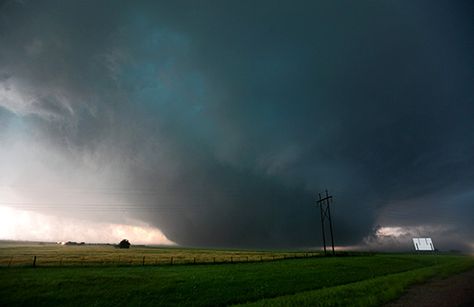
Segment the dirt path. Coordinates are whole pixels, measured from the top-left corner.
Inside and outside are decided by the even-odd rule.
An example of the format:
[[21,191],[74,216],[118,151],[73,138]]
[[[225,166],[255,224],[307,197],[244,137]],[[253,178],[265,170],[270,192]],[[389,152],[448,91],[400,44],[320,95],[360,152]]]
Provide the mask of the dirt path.
[[435,279],[431,280],[426,283],[417,285],[410,287],[404,295],[397,300],[384,306],[386,307],[399,307],[403,306],[410,307],[426,307],[431,306],[442,307],[461,306],[463,307],[474,306],[474,269],[460,274],[443,279]]

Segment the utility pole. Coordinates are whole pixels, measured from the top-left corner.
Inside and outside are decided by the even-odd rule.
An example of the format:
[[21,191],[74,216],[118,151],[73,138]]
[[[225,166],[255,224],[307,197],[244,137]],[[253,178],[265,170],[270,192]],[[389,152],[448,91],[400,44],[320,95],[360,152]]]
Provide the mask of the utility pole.
[[325,255],[327,255],[326,245],[325,228],[325,222],[326,218],[328,219],[330,231],[332,250],[332,254],[335,255],[334,245],[333,232],[331,216],[330,211],[330,205],[332,202],[333,196],[329,195],[327,189],[325,192],[325,197],[323,197],[320,192],[319,195],[319,199],[317,202],[320,207],[321,221],[322,233],[324,252]]

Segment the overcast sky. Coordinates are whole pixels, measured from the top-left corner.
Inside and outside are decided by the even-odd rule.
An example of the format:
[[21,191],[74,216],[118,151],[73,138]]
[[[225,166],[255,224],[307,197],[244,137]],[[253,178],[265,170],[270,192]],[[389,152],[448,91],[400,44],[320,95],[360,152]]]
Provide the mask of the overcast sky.
[[[413,236],[430,236],[439,248],[474,250],[474,33],[474,2],[468,1],[62,1],[0,0],[0,207],[85,223],[137,224],[159,230],[170,241],[189,246],[275,247],[304,247],[321,245],[319,210],[316,205],[317,194],[327,189],[334,195],[333,216],[336,245],[379,244],[384,239],[407,242]],[[55,224],[51,229],[73,236],[66,228],[70,223]],[[5,229],[0,238],[12,238]]]

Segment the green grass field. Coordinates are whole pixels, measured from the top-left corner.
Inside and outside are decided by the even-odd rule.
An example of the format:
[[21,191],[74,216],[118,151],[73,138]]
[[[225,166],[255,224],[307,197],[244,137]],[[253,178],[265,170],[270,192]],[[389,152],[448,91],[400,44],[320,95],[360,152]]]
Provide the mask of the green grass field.
[[[13,266],[0,268],[0,306],[39,306],[43,305],[80,306],[171,306],[175,305],[216,306],[239,304],[278,306],[376,306],[395,298],[410,284],[435,276],[445,276],[474,267],[473,257],[450,255],[375,254],[377,255],[338,257],[322,257],[220,264],[145,265],[65,266]],[[217,256],[228,253],[254,253],[249,251],[227,251],[183,249],[151,249],[150,253],[178,253],[186,257],[190,254],[209,254]],[[138,258],[148,248],[120,252],[136,253]],[[22,251],[37,252],[46,250],[29,246]],[[275,252],[254,252],[270,256]],[[89,250],[94,252],[94,247],[87,247],[81,251]],[[8,248],[8,253],[12,253],[13,248]],[[16,252],[22,250],[18,245]]]

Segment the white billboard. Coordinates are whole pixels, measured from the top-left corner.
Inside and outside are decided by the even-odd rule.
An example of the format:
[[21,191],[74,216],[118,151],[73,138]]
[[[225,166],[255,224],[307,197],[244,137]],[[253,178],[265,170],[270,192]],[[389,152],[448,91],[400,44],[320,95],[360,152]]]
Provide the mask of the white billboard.
[[431,238],[413,238],[413,242],[415,247],[415,250],[420,251],[433,251],[435,250]]

